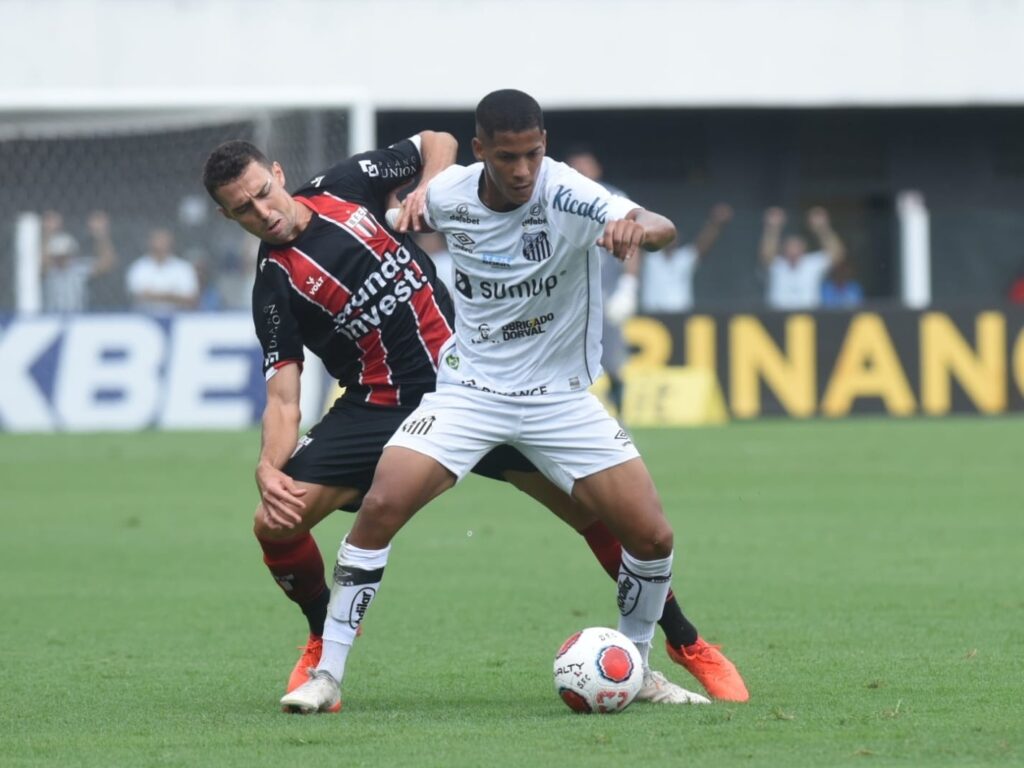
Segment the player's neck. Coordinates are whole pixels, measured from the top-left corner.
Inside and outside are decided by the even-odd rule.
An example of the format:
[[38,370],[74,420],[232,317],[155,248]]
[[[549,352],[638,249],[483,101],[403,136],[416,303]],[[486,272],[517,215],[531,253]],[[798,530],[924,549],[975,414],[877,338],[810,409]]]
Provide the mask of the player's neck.
[[486,170],[482,170],[478,184],[478,196],[481,201],[487,208],[496,212],[505,212],[512,211],[520,205],[509,200],[502,195],[491,181]]

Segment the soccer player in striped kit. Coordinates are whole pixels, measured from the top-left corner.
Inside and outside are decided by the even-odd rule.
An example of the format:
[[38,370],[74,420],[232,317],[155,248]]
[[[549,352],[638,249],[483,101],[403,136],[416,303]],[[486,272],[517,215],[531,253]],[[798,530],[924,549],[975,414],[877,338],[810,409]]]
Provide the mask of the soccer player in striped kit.
[[[303,712],[323,711],[337,704],[346,661],[359,625],[377,592],[394,535],[418,509],[459,480],[497,447],[512,443],[549,479],[548,491],[533,496],[550,499],[556,488],[629,542],[624,553],[616,542],[617,567],[612,568],[587,537],[605,568],[617,576],[620,628],[640,646],[647,667],[641,699],[671,703],[706,702],[650,670],[647,661],[655,622],[667,611],[673,540],[649,476],[629,438],[586,390],[597,374],[600,338],[576,331],[600,326],[600,302],[587,304],[590,267],[585,251],[601,237],[619,258],[642,246],[656,248],[675,233],[671,222],[622,198],[607,201],[608,193],[559,163],[553,171],[544,157],[545,140],[539,106],[519,92],[500,92],[496,118],[483,125],[479,107],[475,152],[486,138],[498,143],[492,157],[522,170],[501,177],[506,186],[497,192],[492,167],[452,168],[435,177],[429,188],[428,224],[445,233],[456,265],[455,286],[459,310],[458,337],[445,342],[438,358],[439,391],[427,395],[390,440],[351,531],[339,551],[320,662],[308,681],[282,699],[282,704]],[[670,656],[692,670],[715,697],[744,701],[748,693],[736,669],[715,647],[705,643],[679,611],[690,638],[670,643]],[[425,200],[416,196],[405,200],[397,229],[419,228]],[[516,439],[525,412],[541,429],[528,439]],[[548,171],[549,178],[567,181],[559,187],[537,178]]]
[[[384,210],[397,202],[396,190],[417,178],[418,184],[405,200],[409,212],[422,208],[427,182],[454,161],[456,144],[450,135],[426,131],[385,149],[361,154],[335,165],[289,195],[283,169],[246,141],[227,142],[212,152],[204,169],[204,184],[225,215],[262,240],[253,293],[254,324],[263,349],[268,398],[263,420],[263,440],[255,476],[261,497],[253,526],[267,565],[286,595],[298,604],[308,620],[310,637],[287,685],[289,693],[307,681],[308,670],[320,661],[329,596],[320,552],[309,530],[335,509],[355,510],[370,484],[384,444],[435,383],[440,352],[454,328],[450,297],[437,279],[431,261],[411,240],[385,226]],[[544,479],[524,457],[506,446],[487,454],[474,471],[508,481],[532,495],[582,533],[606,570],[617,573],[621,548],[608,529]],[[299,376],[305,346],[314,352],[347,391],[305,436],[299,437]],[[692,628],[672,598],[665,606],[668,645],[680,648]],[[728,668],[704,652],[703,666],[693,665],[707,688],[728,677]],[[316,708],[323,711],[340,710],[340,699]],[[413,221],[411,212],[398,225],[403,229]]]

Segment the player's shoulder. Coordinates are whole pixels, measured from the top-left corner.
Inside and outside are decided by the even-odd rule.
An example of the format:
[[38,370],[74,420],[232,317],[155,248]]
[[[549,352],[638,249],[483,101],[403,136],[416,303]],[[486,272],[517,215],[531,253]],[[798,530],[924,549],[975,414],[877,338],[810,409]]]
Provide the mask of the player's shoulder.
[[482,163],[476,163],[469,166],[455,165],[450,166],[438,174],[430,181],[429,186],[431,197],[437,201],[447,196],[464,194],[466,189],[475,189],[475,183],[482,171]]
[[474,223],[468,209],[482,207],[477,191],[479,175],[482,171],[482,164],[478,163],[470,166],[453,165],[447,168],[432,179],[429,184],[427,205],[430,213],[435,221],[439,221],[448,213],[450,218],[465,223]]

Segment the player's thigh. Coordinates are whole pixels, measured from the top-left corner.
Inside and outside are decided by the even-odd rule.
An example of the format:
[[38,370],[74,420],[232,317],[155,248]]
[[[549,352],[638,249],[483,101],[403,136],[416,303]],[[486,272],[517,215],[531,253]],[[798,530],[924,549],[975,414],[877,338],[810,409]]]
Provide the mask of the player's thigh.
[[533,471],[506,470],[503,476],[508,482],[540,503],[564,522],[577,531],[582,532],[597,519],[593,513],[556,485],[535,468]]
[[304,506],[299,512],[301,519],[299,523],[288,526],[280,526],[272,525],[262,503],[258,504],[254,517],[254,532],[259,539],[285,540],[308,532],[333,511],[337,509],[350,508],[361,500],[365,490],[355,488],[328,486],[305,482],[296,481],[295,485],[307,492],[302,498]]
[[550,480],[516,448],[510,445],[500,445],[488,452],[471,471],[475,474],[495,480],[507,482],[536,500],[574,529],[581,532],[594,522],[595,517]]
[[630,553],[639,559],[646,560],[664,558],[672,551],[673,543],[672,529],[665,516],[652,478],[641,458],[637,457],[578,479],[573,487],[573,496],[586,509],[605,522]]
[[363,494],[370,488],[377,465],[385,445],[413,409],[377,406],[343,398],[336,402],[327,414],[300,439],[296,449],[282,470],[297,482],[337,489],[356,489],[359,493],[353,498],[344,493],[339,507],[354,513]]
[[378,465],[373,484],[364,497],[347,540],[354,546],[366,549],[381,549],[387,546],[400,529],[422,507],[456,483],[456,476],[433,457],[402,446],[390,446],[385,449]]

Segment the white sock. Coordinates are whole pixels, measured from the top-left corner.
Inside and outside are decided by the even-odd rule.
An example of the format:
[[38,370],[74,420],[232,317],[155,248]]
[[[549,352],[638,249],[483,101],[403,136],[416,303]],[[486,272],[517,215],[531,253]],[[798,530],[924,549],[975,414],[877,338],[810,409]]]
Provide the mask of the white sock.
[[390,550],[390,545],[382,550],[364,550],[349,544],[346,537],[339,548],[323,637],[324,641],[322,655],[317,670],[327,671],[339,683],[343,680],[345,665],[359,626],[379,587]]
[[620,617],[618,629],[636,645],[643,660],[644,669],[648,669],[648,659],[656,623],[661,616],[670,586],[673,554],[661,560],[639,561],[623,549],[618,581],[618,603]]

